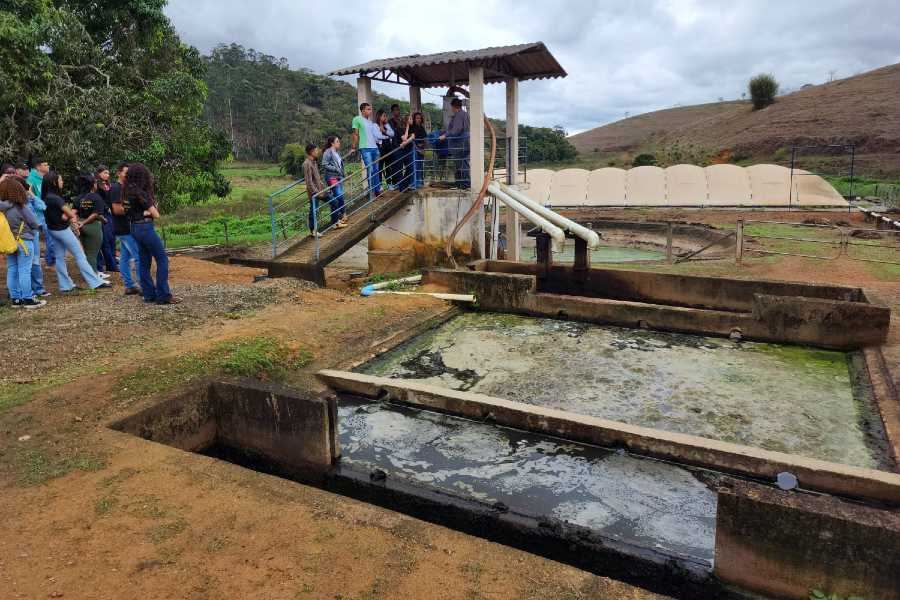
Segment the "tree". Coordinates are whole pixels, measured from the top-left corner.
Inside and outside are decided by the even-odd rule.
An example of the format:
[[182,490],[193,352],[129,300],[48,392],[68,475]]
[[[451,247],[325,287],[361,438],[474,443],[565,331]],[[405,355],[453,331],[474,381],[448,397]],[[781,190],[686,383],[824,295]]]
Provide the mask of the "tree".
[[718,96],[718,101],[720,102],[724,101],[724,97],[720,96],[719,98]]
[[289,143],[284,147],[280,157],[280,164],[282,171],[297,179],[302,178],[302,163],[306,160],[307,154],[305,150],[305,145],[297,143]]
[[200,118],[206,91],[203,63],[197,49],[183,44],[162,11],[166,0],[119,0],[105,3],[100,11],[93,0],[13,0],[0,13],[0,159],[6,161],[40,154],[47,157],[53,169],[71,177],[78,170],[125,160],[145,162],[156,177],[156,190],[164,209],[170,210],[180,203],[204,200],[212,193],[228,193],[228,184],[218,171],[218,163],[231,153],[227,137],[216,133]]
[[779,84],[771,74],[759,74],[751,79],[748,86],[754,110],[760,110],[774,103],[779,89]]
[[625,115],[626,120],[629,116],[629,111],[626,111],[625,114]]
[[838,71],[838,69],[832,69],[828,71],[829,77],[828,81],[831,82],[835,81],[836,74]]
[[743,92],[741,95],[742,100],[746,98],[746,92]]
[[655,155],[643,153],[636,156],[633,161],[632,167],[649,166],[653,166],[657,165],[657,161]]

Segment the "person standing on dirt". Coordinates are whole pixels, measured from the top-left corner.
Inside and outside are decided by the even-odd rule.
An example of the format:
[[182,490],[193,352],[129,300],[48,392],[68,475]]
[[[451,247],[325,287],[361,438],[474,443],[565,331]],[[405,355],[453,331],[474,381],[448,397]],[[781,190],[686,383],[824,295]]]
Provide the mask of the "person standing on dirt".
[[116,259],[115,236],[113,230],[111,207],[109,202],[110,172],[108,166],[100,164],[96,169],[95,178],[97,185],[96,193],[100,196],[104,204],[104,218],[102,228],[103,238],[97,260],[98,272],[102,265],[106,272],[119,272],[119,267]]
[[[330,200],[327,196],[328,190],[320,177],[318,165],[316,159],[319,153],[319,148],[314,144],[306,144],[307,158],[302,165],[302,173],[305,180],[309,204],[309,211],[308,224],[311,238],[320,236],[317,218],[317,210],[324,203]],[[325,230],[339,223],[335,212],[330,211],[329,223]]]
[[97,259],[103,239],[102,223],[104,210],[104,204],[102,198],[96,193],[97,183],[92,172],[82,171],[76,181],[76,190],[78,194],[73,203],[74,210],[81,220],[78,224],[79,238],[91,265],[100,278],[109,278],[107,274],[97,271]]
[[346,227],[347,218],[343,190],[344,169],[339,152],[340,146],[340,139],[336,136],[329,136],[323,148],[322,159],[322,164],[325,176],[325,182],[331,190],[331,197],[332,219],[336,215],[339,220],[335,227],[340,228]]
[[31,273],[34,254],[34,232],[40,225],[35,215],[28,206],[28,199],[25,189],[14,175],[0,182],[0,212],[4,212],[10,231],[16,242],[16,250],[6,255],[7,271],[7,284],[14,308],[25,308],[32,309],[45,305],[46,301],[36,299],[32,291]]
[[455,166],[455,181],[452,189],[471,189],[469,158],[470,160],[470,119],[468,113],[462,109],[462,101],[458,98],[454,98],[451,102],[451,109],[453,113],[446,133],[437,138],[442,141],[449,137],[450,153],[454,156]]
[[120,272],[126,289],[124,295],[140,295],[142,291],[132,275],[132,264],[134,268],[134,273],[139,279],[140,269],[139,252],[135,240],[131,235],[130,224],[127,219],[121,197],[125,178],[128,168],[128,163],[122,162],[116,168],[117,180],[111,184],[109,191],[109,199],[112,215],[113,231],[121,246],[119,264]]
[[[162,305],[177,304],[183,300],[179,297],[170,292],[168,280],[169,270],[168,258],[163,244],[155,230],[154,222],[159,216],[158,203],[154,193],[153,176],[144,164],[137,162],[129,165],[124,181],[123,192],[121,197],[126,217],[130,224],[131,235],[136,243],[140,259],[139,277],[144,301]],[[150,272],[151,263],[155,260],[157,266],[155,283]]]
[[[43,176],[50,171],[49,165],[45,159],[41,157],[32,157],[32,168],[27,178],[27,182],[31,184],[33,192],[38,198],[43,198],[42,190]],[[38,214],[37,217],[42,223],[42,228],[44,233],[46,250],[44,254],[45,266],[49,268],[56,266],[56,254],[53,237],[49,234],[49,229],[43,214]]]
[[58,255],[56,269],[59,288],[61,292],[82,290],[70,278],[67,271],[66,252],[70,253],[75,258],[82,276],[91,289],[105,289],[113,287],[96,274],[76,236],[79,226],[76,213],[71,210],[60,196],[63,185],[63,178],[55,171],[47,171],[42,180],[41,195],[46,207],[45,211],[46,223]]

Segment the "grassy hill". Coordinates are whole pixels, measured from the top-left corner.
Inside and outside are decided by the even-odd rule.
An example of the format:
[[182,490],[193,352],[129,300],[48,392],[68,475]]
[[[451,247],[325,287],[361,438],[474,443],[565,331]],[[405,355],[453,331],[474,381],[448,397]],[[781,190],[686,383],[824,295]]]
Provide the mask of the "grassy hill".
[[[598,162],[620,153],[653,152],[678,140],[683,147],[689,144],[718,153],[730,149],[734,160],[745,162],[772,162],[790,164],[791,146],[856,143],[856,168],[861,174],[895,178],[900,174],[900,84],[900,63],[859,75],[812,87],[777,98],[776,103],[760,111],[753,111],[749,101],[725,102],[662,110],[620,121],[573,136],[569,140],[579,151],[581,157],[596,156]],[[841,157],[806,159],[804,167],[835,168],[846,161]]]

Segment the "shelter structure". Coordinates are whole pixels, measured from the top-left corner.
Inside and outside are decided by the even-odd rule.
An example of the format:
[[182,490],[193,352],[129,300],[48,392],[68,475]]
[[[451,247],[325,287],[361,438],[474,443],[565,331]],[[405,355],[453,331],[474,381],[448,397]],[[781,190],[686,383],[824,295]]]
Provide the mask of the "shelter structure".
[[[372,104],[372,81],[378,81],[404,85],[409,88],[410,107],[413,112],[421,110],[421,89],[448,87],[444,100],[445,116],[449,111],[449,104],[454,96],[452,88],[467,85],[469,94],[468,107],[470,118],[471,153],[470,160],[473,189],[477,189],[484,180],[485,172],[484,135],[484,85],[503,82],[506,86],[506,118],[508,158],[508,182],[513,185],[517,184],[519,147],[518,130],[518,85],[520,81],[559,78],[568,75],[542,41],[509,46],[408,56],[375,60],[330,72],[331,76],[357,75],[358,102]],[[507,211],[507,232],[511,232],[508,242],[511,257],[518,259],[520,246],[518,219],[516,212]]]

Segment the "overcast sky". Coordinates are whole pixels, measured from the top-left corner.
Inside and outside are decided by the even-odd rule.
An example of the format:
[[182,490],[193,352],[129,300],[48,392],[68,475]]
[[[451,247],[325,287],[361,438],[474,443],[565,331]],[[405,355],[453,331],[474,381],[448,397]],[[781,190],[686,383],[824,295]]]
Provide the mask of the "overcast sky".
[[[896,0],[820,0],[816,3],[766,0],[735,2],[680,0],[607,3],[587,0],[457,0],[453,2],[418,2],[387,0],[382,2],[283,0],[170,0],[166,12],[185,41],[207,54],[217,43],[236,43],[276,57],[286,57],[293,68],[306,68],[321,74],[374,59],[543,41],[568,73],[568,78],[520,83],[520,123],[537,126],[563,125],[570,135],[630,116],[664,108],[739,98],[752,75],[770,71],[785,89],[795,90],[804,84],[826,82],[833,68],[838,78],[900,62],[900,13]],[[486,86],[486,111],[489,116],[504,118],[504,85]],[[404,86],[377,83],[374,89],[398,97],[409,98]],[[423,90],[423,101],[436,100],[426,92],[442,96],[444,89]]]

